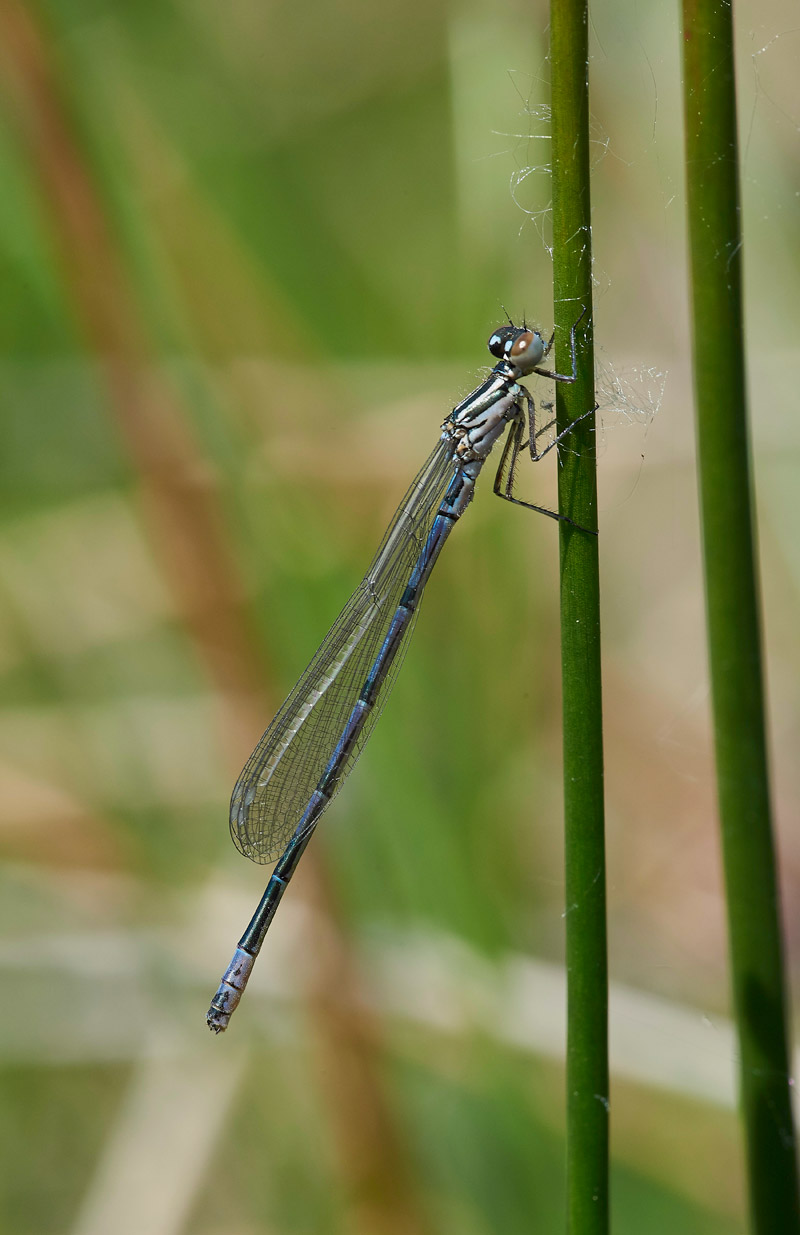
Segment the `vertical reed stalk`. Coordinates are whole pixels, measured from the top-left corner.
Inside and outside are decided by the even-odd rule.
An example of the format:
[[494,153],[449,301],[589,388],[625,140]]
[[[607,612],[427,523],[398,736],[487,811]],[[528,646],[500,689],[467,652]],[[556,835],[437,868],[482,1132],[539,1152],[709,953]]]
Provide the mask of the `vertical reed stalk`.
[[699,477],[718,792],[726,890],[733,997],[739,1037],[740,1095],[746,1145],[752,1230],[760,1235],[790,1235],[800,1230],[795,1145],[790,1096],[786,1004],[775,855],[772,832],[761,650],[761,631],[746,397],[745,346],[743,326],[740,210],[732,13],[730,0],[683,0],[683,22],[685,131]]
[[[597,537],[564,524],[560,526],[562,663],[566,873],[566,942],[568,977],[567,1102],[567,1214],[569,1235],[602,1235],[609,1230],[609,1107],[603,762],[598,551]],[[578,377],[574,385],[557,384],[557,410],[559,430],[594,405],[594,365],[592,331],[591,242],[588,77],[588,10],[586,0],[551,0],[553,242],[554,246],[554,292],[559,372],[569,372],[567,342],[570,328],[586,309],[577,333]],[[584,528],[597,529],[595,426],[593,415],[576,426],[559,453],[559,509]]]

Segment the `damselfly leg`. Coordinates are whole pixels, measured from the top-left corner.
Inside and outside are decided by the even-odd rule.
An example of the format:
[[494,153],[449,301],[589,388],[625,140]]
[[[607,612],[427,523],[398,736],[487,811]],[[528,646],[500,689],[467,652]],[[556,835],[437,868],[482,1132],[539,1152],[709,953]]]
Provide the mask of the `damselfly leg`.
[[[584,527],[567,516],[520,499],[513,494],[517,462],[522,451],[529,449],[531,460],[537,463],[551,450],[562,442],[580,422],[593,414],[597,409],[592,407],[569,423],[540,451],[537,446],[537,439],[556,422],[552,419],[544,426],[537,430],[535,401],[526,387],[520,387],[517,402],[519,416],[513,423],[504,444],[493,488],[494,493],[503,499],[572,526],[578,530],[597,535],[596,531]],[[571,374],[562,374],[536,366],[531,370],[536,374],[562,383],[573,384],[577,376],[577,360],[575,340],[576,331],[587,310],[585,309],[572,326],[570,332]],[[552,348],[556,332],[552,333],[541,358],[547,357]],[[527,441],[522,441],[526,418],[529,431]]]

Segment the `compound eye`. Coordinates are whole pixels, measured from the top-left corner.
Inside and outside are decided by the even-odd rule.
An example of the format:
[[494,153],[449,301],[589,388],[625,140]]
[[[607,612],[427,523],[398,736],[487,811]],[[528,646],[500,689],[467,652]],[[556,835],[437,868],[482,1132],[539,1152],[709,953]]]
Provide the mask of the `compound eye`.
[[508,354],[509,349],[517,332],[515,328],[510,326],[502,326],[493,332],[488,341],[487,345],[490,352],[494,357],[500,360],[506,359]]
[[545,348],[544,341],[538,331],[525,331],[512,344],[507,355],[508,360],[523,374],[531,372],[543,359]]

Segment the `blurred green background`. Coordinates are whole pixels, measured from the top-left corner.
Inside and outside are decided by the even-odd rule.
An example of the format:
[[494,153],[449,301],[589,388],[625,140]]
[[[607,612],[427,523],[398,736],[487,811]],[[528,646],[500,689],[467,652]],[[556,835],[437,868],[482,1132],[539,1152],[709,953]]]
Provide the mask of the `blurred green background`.
[[[563,1225],[563,898],[560,790],[557,534],[554,524],[494,500],[487,479],[438,566],[393,699],[352,779],[331,809],[285,901],[230,1033],[212,1041],[204,1011],[267,877],[235,854],[226,826],[229,789],[255,741],[364,571],[389,517],[452,407],[487,363],[484,341],[505,312],[551,326],[546,5],[283,3],[0,1],[3,88],[0,124],[1,395],[0,604],[0,949],[6,998],[0,1025],[0,1224],[15,1235],[250,1235],[316,1232],[549,1232]],[[689,374],[677,11],[629,1],[593,9],[595,323],[604,371],[599,434],[608,792],[614,1226],[619,1235],[733,1235],[744,1223],[709,730]],[[795,15],[785,1],[737,6],[748,325],[775,781],[790,966],[797,968],[800,763],[797,350],[798,172]],[[554,504],[553,458],[519,478],[531,501]]]

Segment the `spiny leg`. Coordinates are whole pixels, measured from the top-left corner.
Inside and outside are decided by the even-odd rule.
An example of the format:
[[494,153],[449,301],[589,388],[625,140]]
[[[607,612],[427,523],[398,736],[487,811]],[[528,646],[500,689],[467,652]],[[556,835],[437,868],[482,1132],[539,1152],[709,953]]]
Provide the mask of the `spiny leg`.
[[[554,447],[558,445],[572,430],[578,423],[594,413],[597,409],[597,405],[578,416],[563,429],[556,436],[541,452],[536,449],[536,439],[544,429],[537,431],[535,421],[535,404],[533,398],[526,389],[521,387],[526,400],[529,425],[529,438],[527,443],[529,447],[532,460],[537,463]],[[543,428],[549,428],[553,421]]]
[[[581,531],[596,535],[598,533],[576,523],[566,515],[533,504],[513,496],[512,489],[516,465],[520,452],[524,447],[521,441],[525,423],[520,419],[514,421],[504,445],[493,488],[496,495],[512,503],[552,518],[557,521],[565,523]],[[507,475],[504,475],[509,454],[511,457]],[[535,458],[540,458],[546,451]]]
[[[571,375],[565,375],[537,367],[531,370],[537,374],[558,381],[566,383],[574,383],[577,376],[577,362],[575,342],[575,334],[578,326],[588,310],[588,306],[585,306],[580,316],[573,324],[570,331],[570,349],[572,370]],[[555,334],[554,330],[545,350],[544,356],[548,355],[553,345]]]
[[[520,449],[519,438],[520,440],[524,423],[519,416],[511,424],[510,430],[504,442],[501,455],[494,482],[493,490],[496,495],[502,497],[508,497],[513,479],[513,472]],[[513,452],[511,468],[511,483],[505,473],[508,456]]]
[[[526,387],[520,387],[520,395],[526,400],[527,408],[527,415],[529,426],[529,436],[524,442],[520,442],[519,449],[524,450],[531,448],[531,456],[535,462],[538,457],[531,446],[531,441],[535,442],[556,423],[556,418],[552,417],[545,425],[537,428],[535,422],[535,401]],[[541,406],[551,411],[554,404],[542,402]]]

